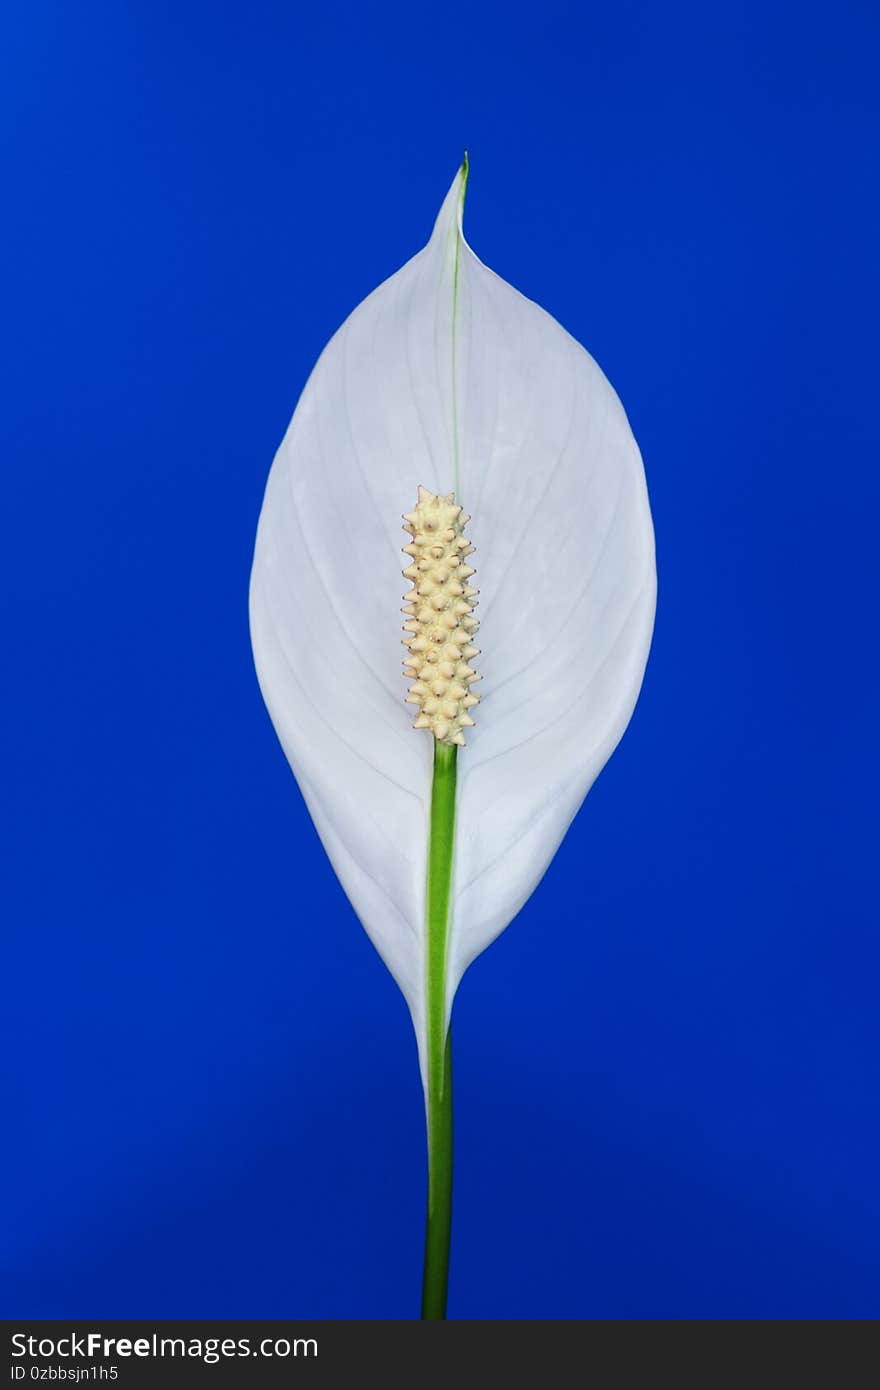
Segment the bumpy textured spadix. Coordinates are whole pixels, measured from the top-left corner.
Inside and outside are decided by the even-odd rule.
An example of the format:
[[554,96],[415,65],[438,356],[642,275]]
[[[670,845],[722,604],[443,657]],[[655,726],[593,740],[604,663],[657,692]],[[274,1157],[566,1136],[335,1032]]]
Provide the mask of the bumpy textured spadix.
[[404,515],[404,528],[413,538],[403,549],[412,561],[403,572],[413,586],[403,610],[406,615],[404,644],[410,649],[404,664],[407,675],[416,677],[406,700],[420,709],[414,727],[430,730],[437,740],[452,745],[465,746],[464,728],[475,724],[468,711],[479,702],[470,687],[480,678],[469,662],[479,653],[471,640],[479,624],[473,615],[477,591],[467,582],[475,571],[466,561],[474,549],[464,535],[464,526],[469,519],[451,493],[441,498],[420,485],[417,507]]
[[[307,384],[271,470],[259,524],[251,587],[251,630],[258,676],[271,717],[327,852],[352,905],[406,996],[425,1059],[425,885],[434,738],[412,733],[414,706],[405,704],[400,664],[400,516],[412,507],[419,485],[468,509],[478,562],[482,694],[476,721],[458,755],[458,791],[446,978],[446,1013],[465,967],[508,924],[540,880],[586,792],[623,734],[639,693],[656,605],[653,535],[641,459],[619,399],[594,361],[556,321],[485,267],[465,243],[461,223],[465,171],[453,181],[427,246],[359,305],[326,347]],[[516,190],[511,190],[505,217],[516,216]],[[593,275],[586,256],[571,274]],[[535,277],[525,263],[517,271],[524,284]],[[369,213],[373,222],[382,216],[381,199]]]

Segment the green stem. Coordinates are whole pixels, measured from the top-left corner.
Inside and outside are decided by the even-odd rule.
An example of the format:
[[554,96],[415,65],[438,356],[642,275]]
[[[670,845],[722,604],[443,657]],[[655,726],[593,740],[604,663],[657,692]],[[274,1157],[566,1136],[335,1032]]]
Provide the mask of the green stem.
[[446,962],[454,839],[457,748],[435,741],[427,879],[427,946],[426,950],[428,1190],[422,1306],[422,1320],[444,1320],[446,1315],[450,1236],[453,1159],[453,1136],[451,1038],[446,1029]]

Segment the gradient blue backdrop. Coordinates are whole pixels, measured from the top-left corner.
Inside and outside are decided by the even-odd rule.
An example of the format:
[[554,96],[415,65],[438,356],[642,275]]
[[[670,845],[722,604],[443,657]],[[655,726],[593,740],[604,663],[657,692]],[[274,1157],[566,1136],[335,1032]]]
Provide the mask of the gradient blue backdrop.
[[411,4],[8,3],[3,44],[3,696],[6,1102],[3,1315],[411,1317],[417,1306],[423,1215],[423,1121],[414,1045],[405,1006],[335,883],[261,703],[250,658],[245,599],[253,536],[268,467],[315,357],[349,310],[423,244],[465,144],[472,154],[466,230],[477,253],[587,344],[620,392],[644,455],[658,534],[660,598],[653,654],[635,719],[533,900],[465,979],[456,1008],[457,1180],[450,1314],[459,1317],[832,1317],[877,1315],[880,1251],[875,833],[876,608],[869,600],[877,533],[878,16],[875,4],[705,3],[412,6]]

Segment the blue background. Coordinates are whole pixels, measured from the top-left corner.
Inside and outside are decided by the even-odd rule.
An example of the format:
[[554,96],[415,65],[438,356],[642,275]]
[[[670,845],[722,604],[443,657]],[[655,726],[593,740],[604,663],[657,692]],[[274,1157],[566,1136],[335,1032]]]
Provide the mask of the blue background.
[[45,3],[7,4],[0,90],[4,149],[3,692],[6,1104],[2,1313],[7,1316],[410,1317],[417,1311],[423,1216],[423,1122],[415,1050],[405,1006],[333,879],[264,710],[251,665],[245,599],[255,525],[269,463],[316,355],[349,310],[423,244],[466,144],[472,156],[466,231],[477,252],[588,345],[621,394],[645,457],[658,537],[660,598],[653,654],[635,719],[533,900],[466,978],[456,1006],[457,1180],[450,1314],[457,1317],[868,1317],[880,1312],[876,863],[876,607],[870,595],[877,540],[878,15],[874,4],[699,4],[360,6]]

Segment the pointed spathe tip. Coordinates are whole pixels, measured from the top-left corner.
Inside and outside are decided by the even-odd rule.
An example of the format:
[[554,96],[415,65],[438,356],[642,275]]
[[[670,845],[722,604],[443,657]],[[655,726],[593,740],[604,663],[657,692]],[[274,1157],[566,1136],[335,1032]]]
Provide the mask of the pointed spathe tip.
[[432,235],[432,240],[436,237],[445,237],[453,227],[463,239],[463,211],[469,174],[469,155],[467,150],[464,150],[462,161],[450,186],[436,219]]

